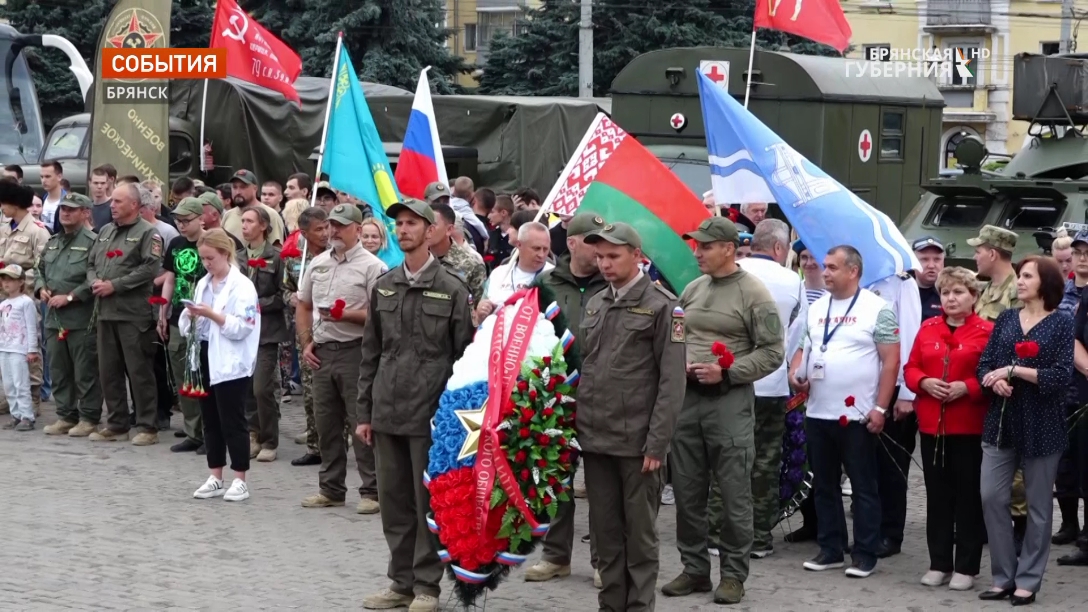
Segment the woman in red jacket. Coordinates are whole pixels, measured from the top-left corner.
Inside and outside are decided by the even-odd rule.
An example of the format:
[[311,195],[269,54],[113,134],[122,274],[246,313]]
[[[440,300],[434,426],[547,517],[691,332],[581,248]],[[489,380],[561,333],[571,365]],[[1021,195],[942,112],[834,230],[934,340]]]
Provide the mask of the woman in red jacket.
[[930,556],[930,569],[920,581],[926,586],[941,586],[947,582],[952,590],[970,590],[973,586],[973,577],[979,573],[984,536],[984,523],[980,492],[983,423],[989,404],[976,377],[976,369],[993,328],[993,324],[973,314],[979,291],[973,273],[959,266],[942,269],[936,284],[945,314],[923,321],[903,373],[907,387],[916,393],[915,407],[921,438],[921,449],[927,498],[927,540]]

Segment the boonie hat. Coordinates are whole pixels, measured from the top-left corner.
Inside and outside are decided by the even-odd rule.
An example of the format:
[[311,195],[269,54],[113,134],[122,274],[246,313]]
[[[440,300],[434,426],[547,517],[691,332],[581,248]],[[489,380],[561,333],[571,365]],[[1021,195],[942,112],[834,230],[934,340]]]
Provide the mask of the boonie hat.
[[222,202],[218,195],[214,192],[207,192],[195,198],[201,201],[203,205],[207,205],[211,206],[221,213],[225,210]]
[[347,204],[339,204],[329,213],[328,218],[330,222],[335,222],[342,225],[348,225],[354,223],[361,223],[363,219],[362,213],[357,206]]
[[24,270],[19,264],[8,264],[1,269],[0,270],[0,275],[6,276],[11,278],[18,279],[23,278]]
[[605,228],[605,222],[601,216],[590,213],[579,213],[569,220],[567,227],[567,237],[584,235]]
[[240,169],[231,178],[231,182],[238,180],[250,185],[257,185],[258,181],[256,175],[252,172],[245,169]]
[[424,197],[427,203],[433,203],[442,197],[449,197],[451,194],[448,186],[440,181],[436,181],[429,184],[425,190]]
[[195,197],[186,197],[181,200],[175,208],[173,212],[174,216],[201,216],[203,213],[203,208],[205,201]]
[[409,211],[420,217],[432,225],[436,222],[434,210],[425,202],[415,199],[410,198],[389,206],[386,212],[389,217],[395,219],[402,211]]
[[72,192],[68,192],[60,203],[60,206],[74,208],[93,208],[93,202],[86,196],[82,194]]
[[740,233],[734,223],[726,217],[719,217],[715,216],[702,221],[696,230],[685,234],[682,236],[684,240],[694,240],[698,242],[705,243],[720,241],[731,242],[739,246],[740,244]]
[[626,223],[618,222],[619,223],[609,224],[598,230],[593,231],[586,235],[584,239],[587,244],[595,244],[601,241],[606,241],[612,244],[619,245],[625,245],[640,249],[642,245],[640,236],[634,228]]
[[935,248],[941,251],[941,253],[945,253],[945,248],[939,240],[932,236],[924,236],[914,241],[911,245],[912,251],[919,252],[928,248]]
[[1015,251],[1017,240],[1017,234],[1009,230],[990,225],[986,225],[981,229],[978,238],[971,238],[966,241],[971,247],[985,246],[1004,251],[1010,254]]

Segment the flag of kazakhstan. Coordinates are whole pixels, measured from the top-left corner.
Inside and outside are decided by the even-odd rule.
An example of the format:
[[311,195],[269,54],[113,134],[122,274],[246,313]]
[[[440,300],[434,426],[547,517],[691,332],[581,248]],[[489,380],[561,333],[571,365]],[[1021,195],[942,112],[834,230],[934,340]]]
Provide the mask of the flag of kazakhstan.
[[374,121],[346,48],[341,47],[321,171],[327,174],[332,187],[350,194],[369,204],[374,215],[387,229],[388,244],[378,255],[391,268],[402,263],[403,255],[396,238],[394,223],[384,210],[401,199],[392,179],[393,174]]

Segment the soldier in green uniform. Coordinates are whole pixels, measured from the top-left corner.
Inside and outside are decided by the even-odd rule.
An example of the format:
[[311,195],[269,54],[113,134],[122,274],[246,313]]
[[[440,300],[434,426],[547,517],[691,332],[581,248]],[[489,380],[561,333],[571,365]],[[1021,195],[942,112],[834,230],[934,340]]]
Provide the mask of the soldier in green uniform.
[[[986,224],[981,230],[978,237],[966,240],[968,244],[976,249],[974,257],[979,275],[990,278],[983,286],[974,310],[982,318],[992,322],[1007,308],[1020,308],[1022,304],[1017,297],[1017,277],[1012,262],[1012,254],[1015,250],[1017,242],[1017,234],[1009,230]],[[1018,543],[1023,540],[1027,523],[1027,504],[1022,472],[1018,469],[1014,474],[1011,496],[1011,512],[1014,524],[1014,534]]]
[[429,247],[431,252],[447,270],[462,280],[468,289],[472,304],[483,298],[483,288],[487,278],[486,269],[481,259],[477,259],[468,249],[453,240],[453,234],[456,230],[457,216],[451,205],[440,203],[429,204],[435,213],[435,229]]
[[[687,356],[687,388],[673,443],[672,468],[677,514],[677,544],[684,567],[682,574],[661,589],[665,595],[676,596],[711,590],[711,566],[707,543],[707,502],[711,473],[716,478],[723,495],[723,523],[721,529],[720,568],[721,582],[714,594],[715,603],[736,604],[743,598],[754,534],[751,476],[755,455],[754,382],[776,371],[784,360],[783,328],[775,300],[760,280],[737,265],[736,260],[741,237],[734,223],[725,217],[712,217],[684,237],[698,242],[695,254],[702,275],[686,287],[679,301],[684,313]],[[711,349],[717,341],[733,354],[735,362],[723,365]]]
[[659,541],[655,524],[664,482],[664,462],[683,397],[685,381],[683,325],[675,296],[651,281],[638,267],[642,257],[640,236],[630,225],[615,222],[587,235],[584,242],[595,247],[600,272],[611,285],[588,300],[580,326],[584,358],[579,389],[578,440],[582,448],[591,530],[595,534],[602,588],[597,599],[601,611],[653,610],[659,565]]
[[[575,216],[568,222],[566,244],[569,252],[559,259],[554,268],[543,272],[533,284],[546,287],[554,293],[556,302],[567,319],[569,329],[578,331],[588,300],[607,287],[608,283],[601,274],[596,264],[596,249],[584,242],[585,234],[602,229],[606,225],[601,217],[587,212]],[[540,582],[570,575],[570,567],[574,534],[574,497],[569,502],[560,504],[559,510],[543,540],[543,555],[540,561],[525,571],[525,581]],[[582,343],[580,334],[576,334],[574,344],[577,354],[582,355]],[[591,561],[596,568],[595,541],[591,536]],[[600,583],[599,574],[594,581]]]
[[68,193],[59,205],[59,219],[63,231],[50,238],[39,262],[35,279],[36,297],[47,306],[44,324],[58,421],[44,428],[46,435],[67,435],[71,437],[87,437],[96,430],[101,418],[102,395],[99,378],[96,334],[87,328],[93,309],[93,299],[87,274],[90,252],[98,237],[85,225],[93,203],[83,194]]
[[99,369],[107,411],[107,426],[88,437],[93,441],[115,441],[127,438],[131,426],[125,373],[131,383],[138,432],[132,439],[133,445],[144,446],[158,443],[156,423],[157,389],[153,368],[156,336],[155,314],[148,301],[153,292],[153,282],[160,269],[164,248],[162,238],[154,226],[140,217],[141,187],[126,183],[114,189],[112,206],[113,222],[104,226],[90,255],[87,275],[95,301],[95,315],[91,323],[97,330]]
[[[300,374],[306,423],[305,440],[308,452],[290,462],[294,466],[321,465],[320,447],[313,408],[313,371],[302,357],[304,346],[298,338],[302,337],[309,338],[309,332],[298,329],[296,316],[296,347],[299,358]],[[327,213],[323,208],[311,207],[303,211],[297,220],[300,232],[298,243],[299,252],[306,254],[307,265],[327,249],[329,228]],[[298,293],[300,286],[300,276],[302,269],[302,256],[286,258],[284,268],[285,278],[283,283],[286,302],[290,308],[296,308],[298,304]]]

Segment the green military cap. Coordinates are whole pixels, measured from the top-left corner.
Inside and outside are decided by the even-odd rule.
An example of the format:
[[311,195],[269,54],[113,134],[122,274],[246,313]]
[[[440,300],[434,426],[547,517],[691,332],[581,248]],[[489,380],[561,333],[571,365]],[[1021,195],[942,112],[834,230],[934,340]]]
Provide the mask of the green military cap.
[[329,222],[335,222],[342,225],[348,225],[354,223],[361,223],[363,219],[362,214],[358,207],[350,204],[339,204],[332,209],[328,216]]
[[180,216],[201,216],[203,213],[204,200],[194,197],[186,197],[181,200],[174,209],[173,213],[175,217]]
[[214,192],[206,192],[195,199],[201,200],[202,204],[211,206],[221,213],[225,210],[222,202],[218,195]]
[[1017,240],[1017,234],[1009,230],[990,225],[986,225],[981,229],[978,238],[971,238],[966,241],[968,245],[974,247],[983,246],[983,245],[1006,252],[1010,254],[1015,251]]
[[451,194],[448,186],[440,181],[436,181],[429,184],[425,189],[424,198],[427,203],[433,203],[442,197],[449,197]]
[[682,236],[684,240],[694,240],[701,243],[717,242],[718,241],[731,242],[739,246],[740,244],[740,234],[735,224],[729,218],[716,216],[708,218],[701,222],[697,229]]
[[430,224],[434,224],[436,220],[434,211],[426,202],[410,198],[389,206],[386,212],[390,218],[394,219],[402,212],[407,210],[422,218]]
[[257,185],[258,181],[256,175],[251,171],[244,169],[239,169],[231,178],[231,182],[238,180],[250,185]]
[[77,193],[71,192],[66,194],[62,201],[60,202],[60,206],[75,208],[93,208],[93,203],[87,196]]
[[568,223],[567,228],[567,236],[579,236],[605,228],[605,222],[601,216],[590,213],[579,213],[572,218]]
[[619,223],[609,224],[598,230],[594,230],[585,236],[584,241],[588,244],[594,244],[603,240],[616,245],[626,245],[635,248],[641,248],[641,238],[635,229],[631,226],[625,223]]

